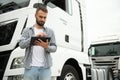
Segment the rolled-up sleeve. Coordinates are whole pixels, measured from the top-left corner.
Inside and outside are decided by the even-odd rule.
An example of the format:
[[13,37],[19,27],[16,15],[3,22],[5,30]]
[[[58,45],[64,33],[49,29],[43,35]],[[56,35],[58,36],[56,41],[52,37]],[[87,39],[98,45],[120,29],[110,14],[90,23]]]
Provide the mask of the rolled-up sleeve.
[[50,31],[51,37],[51,38],[48,48],[45,49],[46,51],[50,53],[51,52],[56,52],[57,48],[55,36],[54,32],[52,30]]

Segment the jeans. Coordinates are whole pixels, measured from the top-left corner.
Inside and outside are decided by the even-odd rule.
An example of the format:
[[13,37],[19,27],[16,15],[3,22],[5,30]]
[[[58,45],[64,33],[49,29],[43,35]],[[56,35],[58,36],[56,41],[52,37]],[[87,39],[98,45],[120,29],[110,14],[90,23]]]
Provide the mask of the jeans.
[[31,67],[31,69],[25,69],[24,75],[24,79],[22,80],[51,80],[51,72],[50,68],[36,67]]

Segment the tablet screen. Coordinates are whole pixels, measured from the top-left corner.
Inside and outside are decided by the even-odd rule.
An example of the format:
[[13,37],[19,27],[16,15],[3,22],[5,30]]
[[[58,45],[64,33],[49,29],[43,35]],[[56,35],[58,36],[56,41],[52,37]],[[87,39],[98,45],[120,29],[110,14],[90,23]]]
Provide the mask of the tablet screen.
[[34,44],[35,40],[36,40],[40,39],[45,42],[48,40],[48,42],[49,42],[51,38],[49,37],[32,37],[31,40],[30,44],[32,45],[36,45]]

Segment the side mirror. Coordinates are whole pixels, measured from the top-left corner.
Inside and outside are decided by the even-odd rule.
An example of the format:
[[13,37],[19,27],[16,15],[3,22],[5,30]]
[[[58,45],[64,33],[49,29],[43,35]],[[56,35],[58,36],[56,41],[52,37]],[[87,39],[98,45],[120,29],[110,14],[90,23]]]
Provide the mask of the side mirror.
[[50,2],[50,0],[43,0],[44,5],[47,5],[48,2]]
[[36,3],[32,6],[35,8],[37,8],[43,4],[46,5],[50,2],[54,1],[56,0],[43,0],[43,3]]
[[46,6],[49,2],[56,1],[54,0],[43,0],[43,2]]
[[33,8],[37,8],[41,6],[43,4],[41,3],[35,3],[33,6]]

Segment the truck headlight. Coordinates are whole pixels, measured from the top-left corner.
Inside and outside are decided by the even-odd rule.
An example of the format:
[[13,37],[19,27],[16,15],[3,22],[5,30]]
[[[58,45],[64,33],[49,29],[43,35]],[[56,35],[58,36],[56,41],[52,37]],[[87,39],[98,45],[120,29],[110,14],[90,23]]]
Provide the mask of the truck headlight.
[[18,58],[14,58],[12,62],[11,69],[19,68],[23,68],[23,58],[25,57],[16,57]]

